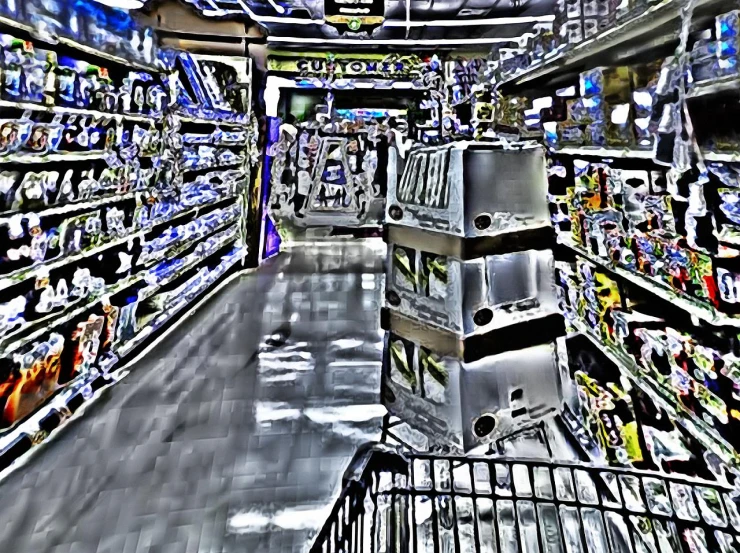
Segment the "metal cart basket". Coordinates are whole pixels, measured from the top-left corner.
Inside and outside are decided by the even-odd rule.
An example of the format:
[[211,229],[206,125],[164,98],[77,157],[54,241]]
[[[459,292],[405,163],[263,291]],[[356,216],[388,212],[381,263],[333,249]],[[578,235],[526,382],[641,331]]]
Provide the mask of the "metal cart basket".
[[371,444],[360,449],[345,474],[342,492],[310,550],[314,553],[648,553],[738,553],[740,549],[740,498],[729,485],[660,473],[585,465],[491,457],[442,457],[426,454],[402,454],[385,446]]

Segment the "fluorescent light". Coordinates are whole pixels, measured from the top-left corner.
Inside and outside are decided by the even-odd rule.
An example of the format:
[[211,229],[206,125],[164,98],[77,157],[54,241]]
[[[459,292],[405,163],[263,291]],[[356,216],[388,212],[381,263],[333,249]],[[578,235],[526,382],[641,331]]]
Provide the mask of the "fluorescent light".
[[282,5],[277,4],[274,0],[268,0],[268,1],[279,14],[284,14],[286,10],[285,9]]
[[384,27],[447,27],[470,26],[492,26],[518,24],[548,22],[554,21],[555,15],[545,15],[543,16],[531,16],[478,19],[460,19],[421,21],[391,20],[386,20],[383,24]]
[[[398,20],[385,20],[380,27],[449,27],[472,26],[495,26],[534,23],[546,23],[554,21],[555,15],[545,15],[541,16],[531,16],[473,19],[459,19],[424,21]],[[280,17],[259,15],[253,12],[244,0],[236,0],[242,8],[241,10],[225,9],[201,10],[202,15],[220,17],[226,15],[247,15],[253,20],[259,23],[276,23],[300,25],[322,25],[326,23],[326,19],[320,18],[314,19],[290,17]],[[285,13],[285,9],[274,0],[267,0],[279,14]],[[102,3],[121,1],[142,4],[141,0],[108,0]],[[439,42],[433,40],[430,45]],[[475,42],[481,44],[491,42]],[[194,0],[188,2],[195,3]]]
[[142,0],[95,0],[99,3],[115,8],[130,10],[139,9],[143,7],[144,3]]
[[[322,25],[326,21],[322,19],[313,19],[291,17],[265,16],[258,15],[253,12],[245,5],[243,9],[236,10],[232,9],[205,10],[201,10],[201,14],[208,17],[222,17],[228,15],[244,15],[245,13],[254,21],[261,23],[276,23],[296,25]],[[194,4],[194,0],[187,0]]]
[[312,44],[341,45],[365,45],[369,46],[374,45],[411,46],[415,45],[422,46],[457,45],[462,46],[474,44],[488,44],[517,42],[519,37],[509,38],[480,38],[458,39],[429,39],[415,40],[393,39],[334,39],[312,38],[286,37],[268,36],[268,43]]

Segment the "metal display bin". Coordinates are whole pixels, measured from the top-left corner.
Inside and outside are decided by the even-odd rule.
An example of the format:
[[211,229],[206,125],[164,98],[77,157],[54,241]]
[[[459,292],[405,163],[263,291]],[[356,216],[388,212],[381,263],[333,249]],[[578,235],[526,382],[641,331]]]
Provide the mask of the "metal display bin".
[[421,343],[388,331],[385,340],[382,383],[382,401],[389,412],[425,434],[432,445],[454,451],[470,451],[478,446],[490,443],[535,425],[541,420],[558,415],[562,409],[572,383],[567,374],[563,374],[558,362],[556,343],[535,344],[525,348],[505,351],[470,362],[465,362],[455,355],[443,354],[428,344]]
[[460,334],[483,333],[527,320],[559,314],[553,267],[553,255],[551,250],[530,250],[491,255],[466,261],[397,244],[389,244],[386,285],[386,301],[391,308],[408,317]]
[[400,180],[395,178],[395,171],[389,171],[388,196],[386,207],[386,221],[392,224],[435,231],[460,237],[473,238],[551,226],[547,195],[547,180],[544,159],[544,150],[538,146],[528,146],[506,149],[496,145],[474,142],[457,142],[450,145],[421,148],[410,153]]

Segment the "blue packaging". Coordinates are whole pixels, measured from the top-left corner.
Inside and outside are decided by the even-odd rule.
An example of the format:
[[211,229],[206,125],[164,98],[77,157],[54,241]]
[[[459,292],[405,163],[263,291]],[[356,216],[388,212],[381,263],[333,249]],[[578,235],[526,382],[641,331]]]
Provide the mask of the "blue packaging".
[[740,10],[734,10],[721,15],[720,15],[715,18],[715,30],[717,40],[735,39],[740,37]]

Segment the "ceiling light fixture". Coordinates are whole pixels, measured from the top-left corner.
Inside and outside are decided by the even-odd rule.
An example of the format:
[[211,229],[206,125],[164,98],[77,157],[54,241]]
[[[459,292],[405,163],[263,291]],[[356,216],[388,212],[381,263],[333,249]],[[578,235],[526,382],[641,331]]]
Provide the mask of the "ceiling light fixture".
[[144,2],[141,0],[95,0],[99,3],[110,7],[127,10],[134,10],[142,8],[144,6]]
[[[387,20],[383,23],[382,27],[450,27],[473,26],[493,26],[548,22],[554,21],[555,15],[545,15],[543,16],[533,16],[511,17],[476,19],[458,19],[425,21]],[[273,23],[291,25],[324,25],[327,21],[322,18],[315,19],[291,17],[265,16],[254,13],[244,1],[239,1],[242,9],[238,10],[232,9],[205,9],[200,11],[204,16],[221,17],[228,15],[247,15],[254,21],[260,23]],[[279,8],[274,8],[283,14],[284,8],[278,4]],[[139,0],[120,0],[124,1],[141,1]],[[193,0],[188,0],[194,4]],[[283,13],[278,10],[283,9]]]
[[459,39],[422,39],[414,40],[392,39],[338,39],[306,38],[269,36],[267,39],[268,43],[316,44],[337,45],[365,45],[370,46],[374,45],[403,46],[415,45],[422,46],[462,46],[474,44],[489,44],[518,42],[519,37],[507,38],[481,38]]
[[446,27],[471,26],[494,26],[533,23],[551,22],[555,20],[555,15],[545,15],[543,16],[503,17],[499,18],[475,19],[458,19],[442,20],[422,21],[386,20],[383,25],[385,27]]

